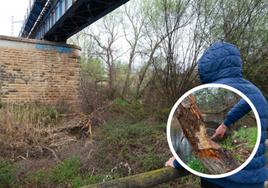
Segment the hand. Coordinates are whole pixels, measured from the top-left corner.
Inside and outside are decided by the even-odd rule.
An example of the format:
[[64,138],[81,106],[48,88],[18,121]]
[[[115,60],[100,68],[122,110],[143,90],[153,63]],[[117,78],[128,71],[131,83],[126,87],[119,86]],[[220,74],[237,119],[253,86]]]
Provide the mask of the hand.
[[227,127],[223,122],[215,131],[215,132],[211,138],[212,139],[217,138],[215,137],[220,137],[221,138],[225,135],[227,128]]
[[174,155],[173,157],[170,158],[165,164],[166,167],[170,167],[175,168],[173,164],[173,163],[175,159]]

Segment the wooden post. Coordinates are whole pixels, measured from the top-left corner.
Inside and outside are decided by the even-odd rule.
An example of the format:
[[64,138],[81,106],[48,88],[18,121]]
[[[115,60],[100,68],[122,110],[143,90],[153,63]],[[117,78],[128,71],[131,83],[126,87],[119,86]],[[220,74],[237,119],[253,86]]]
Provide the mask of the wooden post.
[[200,111],[195,102],[195,99],[193,95],[190,95],[183,100],[178,107],[176,111],[175,115],[180,123],[185,136],[188,140],[193,150],[194,155],[201,161],[208,171],[212,174],[219,174],[226,173],[233,170],[239,166],[239,164],[232,156],[229,151],[222,148],[216,143],[209,138],[206,131],[206,126],[203,120],[202,115]]
[[150,187],[158,185],[162,183],[168,182],[177,178],[182,177],[189,174],[183,168],[179,170],[176,170],[172,168],[168,167],[164,168],[139,174],[131,176],[129,176],[101,183],[85,186],[81,188],[133,188],[143,188]]

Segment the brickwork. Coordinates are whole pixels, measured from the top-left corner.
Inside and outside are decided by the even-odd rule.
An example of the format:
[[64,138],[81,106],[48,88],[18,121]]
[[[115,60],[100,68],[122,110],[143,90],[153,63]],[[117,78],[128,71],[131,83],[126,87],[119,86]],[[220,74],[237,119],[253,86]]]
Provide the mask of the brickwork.
[[0,98],[3,103],[8,103],[29,102],[38,101],[47,104],[55,104],[63,100],[70,105],[76,107],[79,103],[79,95],[78,93],[80,73],[79,57],[79,48],[70,45],[47,42],[9,37],[0,36]]

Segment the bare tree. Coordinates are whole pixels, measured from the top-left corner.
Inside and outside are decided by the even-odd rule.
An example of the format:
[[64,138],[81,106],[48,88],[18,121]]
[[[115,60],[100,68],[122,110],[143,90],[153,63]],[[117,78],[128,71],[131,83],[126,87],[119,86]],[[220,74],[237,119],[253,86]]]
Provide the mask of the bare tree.
[[116,47],[116,44],[121,36],[120,35],[118,24],[116,19],[113,17],[106,16],[102,21],[100,27],[98,27],[97,31],[90,30],[86,35],[90,37],[94,43],[95,47],[90,53],[91,56],[94,56],[100,58],[105,64],[107,69],[108,79],[109,97],[113,99],[115,92],[115,63],[121,55],[120,56]]
[[[127,19],[126,22],[121,22],[124,24],[123,27],[125,38],[130,48],[128,63],[128,67],[125,81],[124,86],[122,92],[122,96],[125,96],[128,92],[129,86],[130,76],[132,69],[133,64],[138,53],[138,44],[141,39],[143,35],[142,31],[145,23],[145,16],[142,11],[142,9],[137,7],[140,7],[140,1],[137,1],[132,4],[124,7],[124,15],[125,13]],[[130,29],[126,29],[126,25],[130,24]],[[131,8],[135,5],[136,9]]]
[[[158,9],[160,9],[157,20],[151,20],[150,27],[147,32],[151,41],[156,41],[157,47],[155,56],[150,61],[153,67],[153,74],[151,84],[155,84],[155,87],[160,96],[165,98],[168,103],[172,103],[178,99],[178,97],[192,87],[196,77],[195,70],[197,58],[201,51],[203,46],[203,42],[199,36],[199,32],[200,28],[197,21],[200,15],[194,11],[190,0],[172,1],[174,0],[163,0],[158,2]],[[153,52],[154,47],[150,48]],[[152,38],[152,32],[154,35]]]
[[240,49],[241,55],[244,62],[243,71],[245,76],[257,84],[267,96],[268,90],[264,83],[267,81],[264,76],[268,73],[267,69],[268,65],[266,60],[268,57],[268,53],[267,46],[268,42],[267,31],[268,27],[267,23],[268,15],[268,2],[264,0],[227,1],[219,0],[209,1],[211,0],[200,0],[202,1],[197,1],[200,7],[201,11],[200,21],[207,23],[202,30],[203,39],[209,39],[208,44],[220,39],[235,44]]

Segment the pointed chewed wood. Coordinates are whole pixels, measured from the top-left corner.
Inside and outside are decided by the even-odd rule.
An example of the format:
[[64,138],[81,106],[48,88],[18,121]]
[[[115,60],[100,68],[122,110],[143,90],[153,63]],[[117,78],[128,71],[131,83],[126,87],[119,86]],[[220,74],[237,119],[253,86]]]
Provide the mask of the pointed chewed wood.
[[202,118],[202,114],[196,104],[195,99],[193,95],[190,95],[184,99],[179,105],[174,115],[175,115],[181,125],[184,134],[187,139],[192,147],[194,155],[201,161],[210,174],[221,174],[226,173],[235,169],[240,165],[233,157],[230,152],[224,149],[219,145],[215,142],[211,140],[207,134],[206,130],[206,126]]

